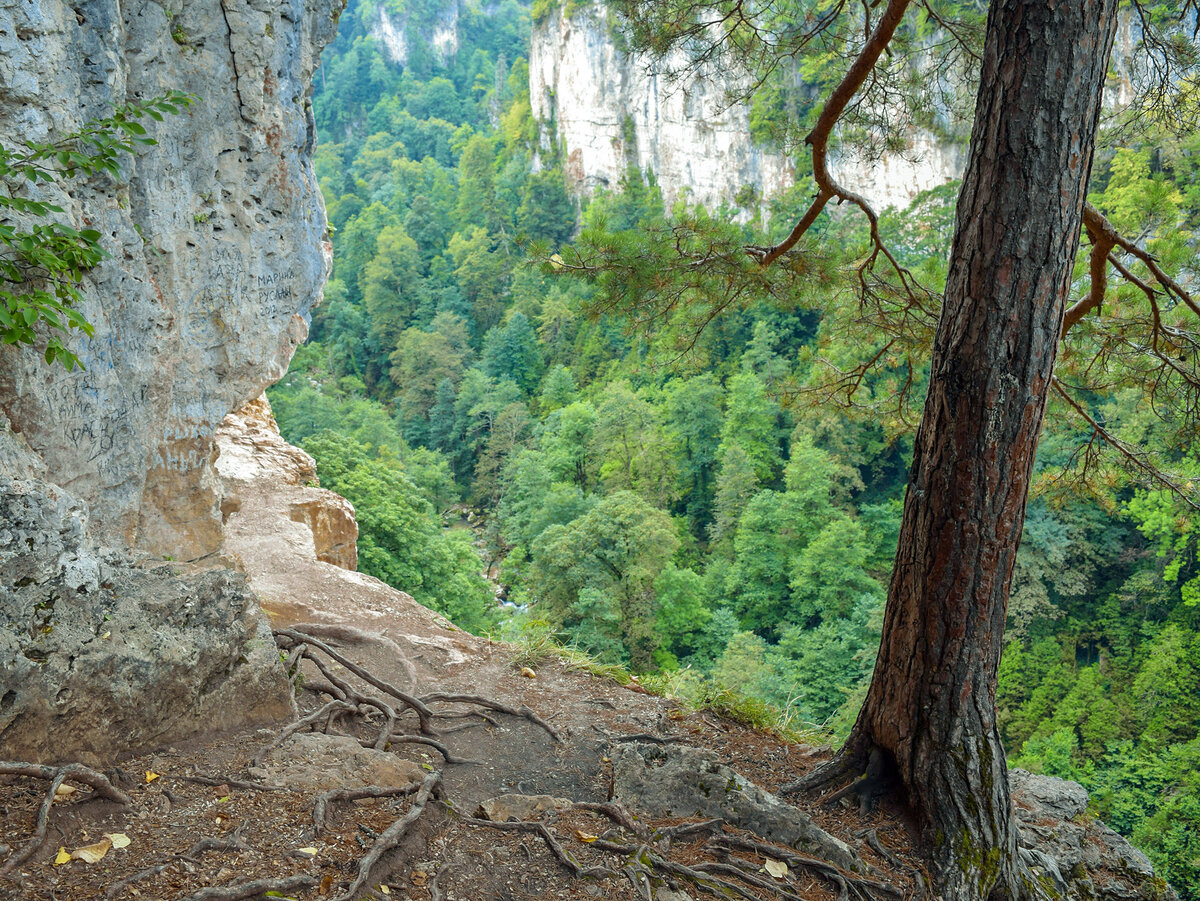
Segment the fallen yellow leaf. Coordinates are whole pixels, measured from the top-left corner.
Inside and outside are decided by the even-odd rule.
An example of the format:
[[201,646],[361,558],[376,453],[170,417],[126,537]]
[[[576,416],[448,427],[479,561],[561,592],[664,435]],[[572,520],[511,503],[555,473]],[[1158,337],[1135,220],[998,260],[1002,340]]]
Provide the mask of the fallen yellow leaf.
[[528,667],[522,667],[520,673],[524,677],[532,679],[536,677],[536,672],[532,669]]
[[105,838],[109,839],[114,849],[122,849],[129,846],[131,841],[125,833],[117,833],[111,834],[105,833]]
[[298,849],[301,853],[313,856],[317,855],[318,851],[316,847],[313,847],[305,847]]
[[72,858],[82,860],[87,863],[92,864],[99,862],[106,854],[108,850],[112,847],[112,843],[109,839],[105,838],[98,842],[78,849],[70,853]]
[[777,879],[781,879],[788,874],[788,867],[784,862],[772,859],[767,859],[764,864],[764,868],[768,874]]
[[54,861],[54,866],[60,866],[67,863],[72,859],[72,855],[65,850],[65,847],[60,847]]
[[159,774],[149,770],[147,770],[145,774],[145,780],[147,784],[148,784],[159,778],[161,774]]
[[575,833],[576,838],[581,842],[590,843],[597,841],[598,836],[586,833],[580,830],[576,830]]
[[390,889],[388,886],[380,884],[379,888],[380,892],[385,895],[390,895]]

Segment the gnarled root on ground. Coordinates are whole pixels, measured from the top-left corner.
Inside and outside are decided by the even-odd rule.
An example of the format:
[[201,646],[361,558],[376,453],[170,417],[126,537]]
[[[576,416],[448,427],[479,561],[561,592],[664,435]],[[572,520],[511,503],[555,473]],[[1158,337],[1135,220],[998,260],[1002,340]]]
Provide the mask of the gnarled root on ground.
[[249,850],[241,836],[241,830],[237,829],[229,838],[205,838],[198,841],[183,854],[175,855],[169,860],[163,863],[140,871],[113,884],[106,892],[106,901],[111,901],[120,895],[123,890],[138,883],[162,874],[180,861],[197,862],[201,855],[210,851],[238,852]]
[[[759,901],[762,891],[785,901],[801,901],[806,888],[797,881],[797,875],[814,876],[830,884],[842,899],[861,901],[883,901],[903,897],[903,891],[894,885],[848,872],[828,861],[797,854],[793,850],[725,831],[723,820],[714,819],[657,829],[640,822],[619,803],[575,803],[571,810],[591,812],[605,817],[616,826],[599,837],[585,840],[588,855],[602,854],[602,861],[582,862],[570,853],[543,821],[498,822],[459,815],[463,823],[502,831],[530,833],[540,837],[556,860],[576,878],[627,878],[638,898],[651,899],[657,886],[685,881],[698,890],[720,898],[740,897],[752,901]],[[688,864],[672,858],[670,853],[677,842],[698,840],[710,836],[701,850],[717,859]],[[763,858],[786,864],[779,876],[763,870]]]
[[[318,711],[299,718],[271,747],[263,750],[256,758],[256,763],[293,733],[326,718],[325,731],[329,732],[341,717],[351,713],[364,713],[364,708],[373,708],[384,716],[384,721],[371,747],[384,750],[389,743],[416,742],[435,747],[449,763],[466,763],[470,761],[455,759],[443,745],[435,740],[438,735],[432,722],[436,717],[459,718],[464,714],[457,711],[443,713],[432,710],[429,705],[439,703],[473,706],[525,719],[547,732],[555,742],[562,743],[560,734],[528,706],[516,707],[492,698],[473,694],[436,692],[419,697],[402,690],[353,661],[326,641],[311,634],[308,626],[296,626],[292,628],[277,630],[274,634],[280,649],[291,654],[289,673],[293,685],[328,696],[333,699]],[[420,736],[409,738],[398,731],[399,713],[384,697],[400,701],[404,708],[417,714]],[[383,697],[355,687],[347,677],[335,670],[333,664],[337,664],[370,686],[382,692]],[[348,636],[361,643],[376,639],[395,648],[395,643],[381,635],[352,630]],[[304,680],[300,671],[300,663],[307,659],[325,679]],[[489,722],[496,721],[476,711]],[[335,637],[346,637],[341,631]]]
[[94,795],[106,798],[123,805],[130,805],[131,799],[123,792],[114,786],[106,776],[82,764],[74,763],[61,766],[53,766],[23,762],[3,761],[0,765],[0,776],[13,775],[48,780],[49,784],[36,818],[34,834],[22,849],[13,853],[0,869],[0,874],[6,874],[25,862],[41,847],[45,840],[51,806],[60,787],[68,780],[92,787]]
[[365,856],[359,862],[358,875],[345,892],[332,901],[354,901],[360,891],[369,881],[372,870],[383,855],[398,845],[411,825],[420,817],[441,781],[441,771],[433,771],[427,775],[419,787],[408,812],[381,833]]

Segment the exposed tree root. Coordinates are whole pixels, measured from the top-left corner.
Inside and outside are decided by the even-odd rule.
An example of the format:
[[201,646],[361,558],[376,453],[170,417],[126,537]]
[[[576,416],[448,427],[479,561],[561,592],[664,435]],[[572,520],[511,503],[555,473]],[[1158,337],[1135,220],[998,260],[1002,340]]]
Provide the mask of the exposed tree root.
[[[428,735],[437,735],[432,726],[432,713],[422,701],[374,675],[316,637],[293,628],[277,630],[273,633],[278,644],[286,650],[304,643],[320,651],[369,684],[402,702],[416,713],[419,719],[421,732]],[[310,659],[314,659],[311,650],[305,653]]]
[[576,878],[607,877],[615,875],[614,871],[605,867],[583,867],[563,849],[549,829],[542,822],[530,821],[499,822],[460,815],[461,820],[468,824],[490,828],[502,831],[532,833],[541,837],[554,857]]
[[635,857],[644,865],[648,865],[668,878],[677,876],[686,879],[700,889],[719,898],[727,898],[733,895],[753,901],[760,901],[757,895],[734,883],[650,852],[645,845],[639,846],[623,845],[598,839],[592,847],[629,857]]
[[423,696],[421,700],[426,703],[443,702],[473,704],[503,713],[527,719],[546,731],[556,743],[562,743],[563,739],[557,731],[527,706],[516,708],[493,699],[471,694],[447,693],[438,692]]
[[438,883],[439,878],[445,871],[445,867],[435,872],[428,882],[427,886],[430,896],[430,901],[444,901]]
[[58,767],[31,763],[6,761],[0,763],[0,775],[18,775],[51,781],[38,812],[33,836],[20,851],[14,852],[0,869],[0,874],[7,873],[24,863],[41,847],[45,840],[50,810],[58,790],[67,779],[91,787],[94,793],[124,805],[131,805],[131,799],[116,787],[102,774],[81,764],[75,763]]
[[410,687],[417,685],[417,676],[415,668],[408,654],[399,644],[383,633],[373,632],[342,624],[316,623],[304,623],[293,626],[294,630],[326,640],[330,639],[361,644],[374,644],[382,646],[393,654],[397,662],[403,667]]
[[481,765],[481,762],[463,758],[459,758],[453,755],[445,745],[435,739],[424,736],[397,734],[393,732],[388,736],[387,743],[393,743],[397,744],[406,743],[420,744],[434,748],[441,754],[447,764],[476,765]]
[[844,882],[862,897],[873,897],[883,894],[896,897],[903,897],[903,891],[895,886],[849,873],[825,860],[801,855],[789,850],[736,835],[722,834],[711,839],[710,845],[718,849],[749,851],[761,855],[775,858],[787,863],[789,867],[808,870],[835,883]]
[[330,802],[384,797],[399,796],[415,793],[421,787],[417,783],[406,786],[398,787],[376,786],[366,786],[359,788],[344,788],[331,790],[323,793],[318,797],[313,810],[314,834],[318,836],[324,833],[327,809]]
[[671,840],[680,837],[704,832],[721,833],[724,823],[724,818],[715,818],[693,823],[686,823],[673,827],[656,830],[656,835]]
[[[431,725],[435,714],[428,705],[435,702],[471,704],[501,713],[526,719],[544,730],[558,743],[564,741],[559,733],[528,706],[515,707],[497,700],[474,694],[434,693],[418,698],[403,691],[350,660],[343,654],[310,633],[319,631],[332,637],[364,642],[381,641],[392,647],[401,657],[403,653],[389,638],[355,629],[304,627],[277,630],[274,634],[280,648],[294,653],[293,681],[299,681],[299,664],[306,657],[326,680],[310,680],[303,684],[304,689],[331,696],[332,700],[318,711],[298,720],[268,748],[263,749],[255,759],[256,766],[272,750],[297,731],[326,717],[325,731],[330,733],[337,718],[366,706],[380,711],[386,719],[371,747],[382,751],[389,743],[420,743],[437,749],[448,763],[474,763],[454,756],[445,746],[432,738],[438,734]],[[367,683],[401,702],[418,716],[422,737],[407,736],[396,731],[398,717],[393,707],[381,698],[358,690],[346,679],[341,677],[317,652],[324,655]],[[480,712],[472,712],[487,722],[498,726],[497,721]],[[437,716],[462,717],[461,713],[438,713]]]
[[384,714],[386,722],[372,746],[376,750],[383,749],[396,724],[396,714],[393,708],[381,699],[371,695],[361,694],[347,682],[336,676],[326,664],[317,657],[310,654],[309,658],[313,663],[328,680],[334,691],[319,683],[313,686],[318,690],[327,691],[340,699],[354,704],[358,707],[373,707]]
[[125,793],[116,788],[106,776],[82,764],[74,763],[61,766],[54,766],[22,762],[0,761],[0,775],[17,775],[46,780],[54,780],[60,775],[66,780],[88,786],[101,796],[107,798],[123,805],[129,805],[132,801]]
[[398,845],[408,829],[423,813],[430,798],[441,782],[441,771],[434,771],[425,777],[419,788],[407,813],[380,834],[368,852],[360,861],[358,874],[347,890],[331,901],[354,901],[365,884],[369,881],[372,870],[378,862],[381,856]]
[[778,789],[777,794],[782,795],[815,792],[826,788],[848,776],[860,777],[866,765],[868,755],[866,747],[861,750],[853,749],[847,744],[829,760],[813,769],[810,773],[791,783],[785,784]]
[[739,879],[752,886],[769,891],[788,901],[805,901],[800,896],[785,888],[783,884],[764,879],[758,876],[759,867],[745,863],[733,858],[730,863],[714,862],[703,862],[695,864],[691,867],[698,872],[709,874],[717,873]]
[[206,888],[190,896],[186,901],[244,901],[244,899],[257,899],[268,892],[285,893],[313,885],[317,881],[310,875],[295,875],[287,877],[257,880],[231,885]]
[[861,835],[875,852],[897,871],[911,873],[917,888],[917,898],[924,898],[927,893],[927,881],[925,873],[920,869],[904,861],[882,843],[875,828],[869,828],[860,833],[855,833]]
[[657,744],[671,744],[684,742],[685,738],[681,736],[658,735],[647,733],[625,734],[616,735],[606,732],[606,736],[613,744],[633,742],[645,742]]
[[306,644],[300,644],[293,647],[289,655],[288,663],[289,701],[293,720],[300,719],[301,715],[297,699],[299,692],[299,688],[303,683],[303,674],[301,664],[306,655],[308,649]]
[[137,883],[161,874],[181,860],[197,863],[200,856],[209,851],[246,851],[248,847],[241,838],[241,831],[239,827],[229,839],[207,838],[201,839],[183,854],[176,855],[169,861],[143,870],[123,879],[109,887],[105,895],[106,901],[111,901],[119,895],[122,890]]
[[496,719],[480,711],[471,711],[460,713],[439,713],[439,717],[447,719],[478,717],[482,722],[468,722],[449,728],[442,728],[441,733],[447,734],[471,728],[477,728],[486,725],[499,728],[500,722]]
[[821,806],[829,806],[844,798],[853,797],[858,799],[860,815],[864,816],[873,809],[879,798],[897,791],[901,784],[889,755],[879,747],[872,747],[867,756],[867,765],[864,773],[845,787],[820,800]]
[[[723,899],[737,897],[752,901],[761,901],[763,891],[782,901],[804,901],[805,888],[787,876],[775,878],[763,872],[762,857],[783,862],[795,873],[805,873],[827,882],[845,901],[883,901],[904,896],[902,890],[890,884],[848,873],[829,861],[797,854],[789,849],[724,832],[721,818],[651,830],[618,803],[576,802],[570,809],[600,814],[636,837],[636,842],[622,842],[603,837],[588,842],[589,850],[621,857],[611,866],[582,864],[566,851],[546,824],[538,821],[496,822],[459,815],[463,822],[500,831],[538,834],[552,854],[575,878],[622,877],[629,881],[636,898],[653,898],[653,886],[685,880],[698,890]],[[714,833],[703,849],[718,859],[684,865],[668,856],[672,844],[680,838]],[[750,860],[735,855],[754,855]]]
[[[366,747],[383,750],[390,744],[416,743],[431,747],[440,753],[447,764],[479,765],[477,761],[456,757],[446,745],[432,737],[437,734],[429,723],[434,714],[426,705],[430,700],[472,704],[530,720],[561,741],[557,733],[528,707],[516,708],[493,699],[474,695],[435,694],[421,700],[400,692],[359,665],[350,663],[344,655],[306,633],[293,629],[276,632],[281,648],[292,649],[295,662],[293,681],[300,682],[299,663],[306,657],[325,679],[303,680],[303,690],[326,695],[332,698],[324,706],[306,716],[301,717],[256,756],[253,763],[258,766],[270,751],[279,746],[291,735],[307,726],[318,728],[321,720],[326,719],[322,730],[330,735],[341,716],[355,712],[368,719],[371,713],[363,708],[372,708],[383,714],[385,721],[373,741],[356,737]],[[398,717],[393,707],[381,698],[358,689],[335,671],[330,663],[320,657],[318,651],[365,681],[398,698],[417,714],[423,725],[423,735],[410,735],[397,731]],[[340,637],[364,642],[373,639],[372,634],[355,629],[327,630]],[[479,711],[439,714],[449,718],[476,716],[493,725],[500,725],[496,720]]]
[[575,802],[571,808],[575,810],[584,810],[599,813],[607,817],[611,820],[644,840],[650,839],[650,831],[648,827],[637,822],[629,811],[621,804],[614,802],[599,803],[589,802]]
[[292,735],[300,731],[306,726],[312,725],[328,715],[339,710],[356,710],[358,706],[342,700],[334,699],[318,709],[285,728],[280,733],[269,745],[263,747],[252,760],[252,766],[260,766],[270,752],[281,745]]

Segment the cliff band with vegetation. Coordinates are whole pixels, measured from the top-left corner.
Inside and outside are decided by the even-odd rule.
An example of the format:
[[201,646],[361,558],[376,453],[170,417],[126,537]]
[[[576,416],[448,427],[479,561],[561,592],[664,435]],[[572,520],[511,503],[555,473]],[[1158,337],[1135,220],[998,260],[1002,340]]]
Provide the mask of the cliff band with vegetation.
[[[793,156],[768,139],[750,140],[755,118],[751,105],[737,99],[751,82],[716,60],[674,79],[665,73],[686,68],[687,58],[681,53],[656,62],[649,54],[628,49],[601,3],[536,4],[529,54],[532,115],[544,124],[546,141],[560,141],[567,176],[575,190],[590,195],[598,185],[615,190],[629,167],[654,173],[668,207],[681,198],[713,209],[726,204],[757,212],[764,200],[781,194],[798,181]],[[833,168],[840,178],[879,206],[905,207],[921,192],[959,177],[965,162],[965,141],[948,141],[926,128],[914,128],[902,144],[874,157],[856,154],[851,144],[836,153]]]

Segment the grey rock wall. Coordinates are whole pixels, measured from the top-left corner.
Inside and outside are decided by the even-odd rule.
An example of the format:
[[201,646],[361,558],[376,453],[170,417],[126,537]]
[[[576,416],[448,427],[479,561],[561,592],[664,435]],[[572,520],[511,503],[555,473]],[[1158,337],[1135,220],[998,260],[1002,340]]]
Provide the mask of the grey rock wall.
[[329,266],[329,245],[321,200],[309,159],[315,135],[307,96],[320,49],[334,35],[339,0],[131,0],[84,0],[73,5],[57,0],[1,0],[0,5],[0,134],[50,140],[129,100],[181,89],[199,97],[190,111],[149,126],[158,144],[125,161],[123,177],[45,188],[42,195],[64,207],[69,223],[99,229],[110,257],[86,276],[84,310],[96,332],[75,345],[86,372],[48,367],[32,349],[0,348],[0,406],[14,433],[43,460],[52,479],[88,503],[92,534],[111,545],[136,547],[187,561],[211,555],[220,546],[220,518],[212,470],[212,434],[222,418],[279,377],[307,332],[308,312],[319,299]]
[[282,719],[289,713],[288,687],[270,631],[244,576],[224,568],[183,574],[175,564],[148,561],[117,550],[97,548],[88,541],[86,505],[60,488],[37,480],[0,478],[0,757],[101,764],[122,753],[187,735]]
[[39,197],[64,207],[63,222],[100,231],[108,258],[84,276],[82,311],[96,328],[93,338],[78,335],[73,347],[87,369],[73,372],[44,363],[37,349],[0,347],[0,756],[97,762],[186,735],[278,719],[289,714],[288,688],[264,616],[244,576],[221,566],[222,524],[213,435],[220,422],[284,373],[327,279],[331,247],[310,155],[315,138],[308,93],[320,50],[334,36],[341,0],[0,0],[0,140],[53,140],[131,100],[182,90],[197,96],[191,110],[147,126],[158,143],[123,161],[122,176],[41,187]]

